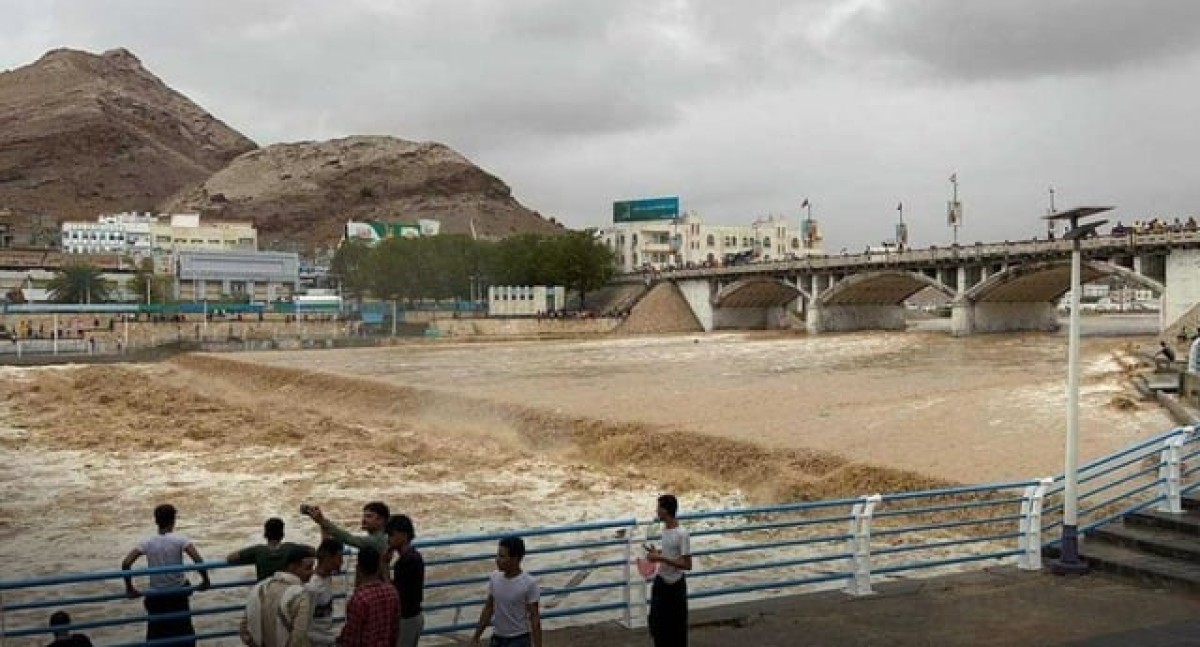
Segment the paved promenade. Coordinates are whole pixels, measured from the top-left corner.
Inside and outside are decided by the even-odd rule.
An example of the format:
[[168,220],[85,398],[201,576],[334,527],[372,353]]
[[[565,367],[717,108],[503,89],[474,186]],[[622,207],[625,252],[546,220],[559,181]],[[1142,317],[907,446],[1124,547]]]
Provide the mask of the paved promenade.
[[[689,647],[789,647],[812,646],[849,647],[1063,646],[1078,647],[1175,647],[1200,644],[1200,594],[1144,587],[1100,574],[1068,578],[1042,573],[1026,573],[1009,566],[968,574],[932,579],[889,583],[877,586],[875,595],[853,599],[839,592],[825,592],[694,611]],[[546,646],[581,647],[646,646],[651,644],[644,631],[631,631],[614,624],[553,631],[546,636]]]

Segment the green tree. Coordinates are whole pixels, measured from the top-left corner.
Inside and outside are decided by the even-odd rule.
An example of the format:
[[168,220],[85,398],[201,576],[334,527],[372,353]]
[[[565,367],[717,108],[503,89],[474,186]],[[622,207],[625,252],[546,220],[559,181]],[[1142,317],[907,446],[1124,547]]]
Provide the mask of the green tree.
[[162,276],[154,274],[154,264],[152,259],[144,258],[137,264],[134,276],[127,282],[127,288],[132,295],[135,301],[149,303],[163,303],[173,300],[171,280],[169,276]]
[[607,284],[611,279],[615,270],[613,252],[598,239],[594,228],[582,231],[572,231],[552,239],[550,245],[553,250],[552,272],[557,279],[556,283],[565,286],[568,292],[577,290],[581,309],[585,301],[587,292],[598,290]]
[[52,300],[59,303],[102,303],[108,301],[112,285],[102,277],[100,269],[94,266],[85,264],[73,264],[62,267],[48,283],[49,295]]
[[365,242],[354,240],[349,240],[338,247],[332,259],[330,271],[338,280],[344,293],[361,304],[362,299],[370,289],[371,283],[369,260],[372,254],[372,248]]

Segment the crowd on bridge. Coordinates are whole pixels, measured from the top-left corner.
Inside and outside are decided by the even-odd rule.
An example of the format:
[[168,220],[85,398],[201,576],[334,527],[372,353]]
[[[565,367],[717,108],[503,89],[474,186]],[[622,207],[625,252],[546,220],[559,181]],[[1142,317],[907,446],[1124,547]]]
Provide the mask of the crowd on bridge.
[[[246,597],[244,614],[237,629],[242,642],[251,647],[417,647],[424,625],[425,560],[414,544],[416,536],[413,520],[406,514],[392,514],[387,504],[375,500],[362,506],[360,527],[365,534],[354,534],[330,520],[319,506],[300,505],[301,513],[316,523],[321,537],[315,546],[285,541],[285,522],[276,516],[264,522],[263,542],[232,552],[225,559],[229,565],[253,565],[256,581]],[[153,509],[157,532],[139,542],[121,561],[127,598],[142,598],[147,615],[145,639],[155,645],[195,646],[196,636],[189,600],[195,593],[212,588],[206,564],[193,540],[176,531],[178,511],[172,504],[162,504]],[[495,560],[496,570],[488,577],[487,596],[470,644],[481,645],[488,626],[492,627],[490,647],[542,647],[540,589],[537,579],[521,567],[527,546],[518,534],[499,538]],[[663,525],[661,548],[647,543],[638,569],[653,580],[648,628],[656,647],[687,647],[687,595],[685,572],[692,569],[689,535],[677,522],[678,500],[671,494],[658,496],[656,514]],[[334,631],[334,576],[341,572],[348,546],[357,550],[354,583],[345,603],[344,624]],[[134,587],[132,566],[143,556],[151,568],[183,566],[185,556],[190,558],[201,581],[193,587],[184,571],[150,573],[145,591]],[[83,634],[69,632],[71,620],[65,611],[57,611],[50,617],[56,638],[51,647],[90,647],[91,641]]]
[[1194,217],[1189,217],[1185,222],[1177,218],[1170,222],[1165,219],[1155,218],[1148,220],[1135,220],[1129,227],[1118,221],[1111,229],[1111,236],[1125,236],[1133,234],[1157,234],[1191,232],[1200,231],[1200,227]]

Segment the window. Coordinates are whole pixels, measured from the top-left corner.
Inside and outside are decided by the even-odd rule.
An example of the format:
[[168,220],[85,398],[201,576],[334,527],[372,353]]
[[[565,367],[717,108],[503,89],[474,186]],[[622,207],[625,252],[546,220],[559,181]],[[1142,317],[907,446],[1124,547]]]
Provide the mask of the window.
[[715,236],[711,234],[710,233],[707,237],[707,246],[711,248],[712,247],[714,247],[715,243]]
[[793,237],[791,241],[791,248],[795,250],[795,249],[799,249],[800,245],[800,242],[798,238]]
[[762,241],[762,247],[765,248],[770,248],[771,242],[769,237],[764,237]]
[[636,233],[635,233],[631,235],[631,244],[636,247],[638,244],[638,237]]

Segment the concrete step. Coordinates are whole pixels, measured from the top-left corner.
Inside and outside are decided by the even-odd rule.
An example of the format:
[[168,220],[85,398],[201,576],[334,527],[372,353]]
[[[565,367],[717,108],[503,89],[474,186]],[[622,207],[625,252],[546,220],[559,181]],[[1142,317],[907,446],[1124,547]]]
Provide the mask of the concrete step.
[[1093,570],[1105,572],[1140,581],[1155,586],[1162,586],[1200,591],[1200,564],[1184,560],[1145,553],[1105,542],[1086,542],[1083,548],[1083,556]]
[[1118,523],[1113,523],[1090,531],[1087,535],[1085,545],[1090,546],[1102,542],[1154,555],[1200,563],[1200,536],[1162,528]]
[[1192,535],[1200,535],[1200,510],[1186,510],[1179,515],[1149,510],[1145,510],[1128,514],[1123,518],[1126,526],[1139,526],[1172,530]]

